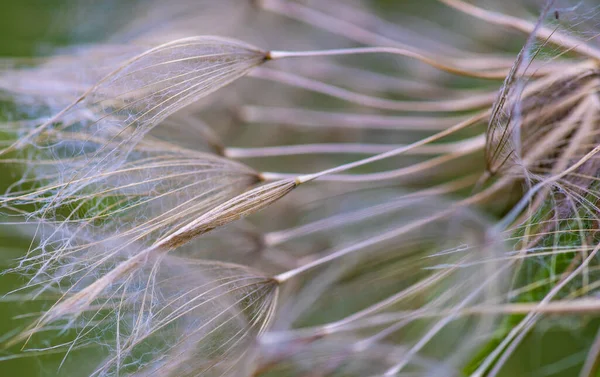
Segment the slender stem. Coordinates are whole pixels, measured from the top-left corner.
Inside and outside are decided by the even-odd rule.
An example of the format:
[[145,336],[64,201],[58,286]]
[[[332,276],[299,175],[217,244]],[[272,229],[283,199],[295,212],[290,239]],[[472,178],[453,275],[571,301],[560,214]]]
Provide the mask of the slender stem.
[[[442,166],[459,158],[479,152],[482,152],[484,147],[483,138],[481,143],[468,145],[465,144],[464,149],[451,153],[446,154],[433,158],[398,169],[373,173],[359,174],[336,174],[326,175],[320,178],[320,182],[368,182],[385,181],[408,177],[420,173]],[[296,174],[275,173],[270,172],[261,173],[261,178],[266,181],[296,178]]]
[[[589,351],[584,364],[580,372],[579,377],[592,377],[597,376],[597,373],[600,367],[600,330],[598,330],[594,341]],[[598,303],[595,302],[596,309],[595,314],[599,311]]]
[[[540,314],[534,308],[522,321],[518,323],[502,341],[485,359],[475,372],[471,373],[471,377],[481,377],[498,357],[502,351],[506,350],[494,368],[489,375],[496,375],[505,358],[507,358],[514,350],[514,346],[511,350],[511,341],[513,346],[518,344],[518,341],[513,342],[514,339],[524,336],[519,334],[526,334],[536,321]],[[563,278],[537,305],[540,308],[546,305],[579,273],[584,270],[600,249],[600,245],[598,245],[581,264],[578,268]]]
[[[536,24],[523,19],[484,9],[460,0],[437,0],[457,10],[487,22],[513,29],[525,33],[530,34],[536,30]],[[596,60],[600,60],[600,50],[594,48],[580,40],[561,33],[549,28],[541,27],[534,33],[537,38],[576,52],[582,55],[592,58]]]
[[[261,158],[279,156],[287,156],[317,154],[365,154],[369,155],[383,153],[402,146],[403,145],[368,144],[342,143],[324,143],[320,144],[313,144],[291,145],[250,148],[226,148],[224,154],[225,157],[236,159],[251,158]],[[437,155],[450,152],[457,149],[455,145],[430,145],[410,151],[409,155]]]
[[436,219],[446,216],[452,210],[446,210],[432,216],[413,222],[402,227],[391,230],[370,238],[343,248],[330,252],[325,252],[326,255],[306,264],[291,270],[282,273],[273,277],[278,283],[283,283],[300,274],[318,267],[338,258],[351,254],[364,248],[381,242],[387,241],[415,229]]
[[508,73],[508,69],[504,69],[493,71],[479,71],[464,69],[455,65],[443,64],[441,58],[426,56],[425,54],[411,50],[407,48],[389,47],[360,47],[358,48],[351,48],[324,50],[302,51],[270,51],[267,57],[273,60],[288,58],[303,57],[313,57],[334,56],[383,53],[403,56],[413,58],[440,70],[457,75],[486,79],[499,80],[504,79]]
[[[488,69],[492,67],[505,67],[509,69],[513,61],[499,57],[491,57],[470,52],[465,57],[465,52],[450,47],[448,43],[435,39],[423,37],[417,33],[410,38],[412,46],[381,34],[373,32],[352,22],[347,21],[289,0],[260,0],[259,3],[262,8],[285,16],[365,45],[376,46],[386,45],[402,49],[408,49],[419,54],[425,54],[424,50],[413,46],[425,47],[430,51],[439,51],[444,50],[461,57],[456,59],[448,56],[437,56],[435,60],[454,60],[458,65],[471,69],[478,70],[484,67]],[[338,4],[332,6],[328,3],[330,9],[340,8]],[[401,34],[405,37],[410,30],[403,30]],[[380,19],[376,20],[379,25],[387,23]],[[363,14],[358,18],[373,17],[370,13],[368,16]],[[446,34],[452,31],[444,30]],[[454,34],[451,39],[458,37]]]
[[434,135],[422,139],[414,143],[403,146],[399,148],[364,159],[325,170],[316,173],[299,176],[295,179],[298,184],[305,183],[316,179],[323,176],[346,171],[354,168],[400,155],[416,148],[435,141],[478,123],[487,117],[490,112],[486,111],[467,120]]
[[337,228],[346,225],[356,223],[370,217],[392,212],[401,208],[408,203],[414,203],[414,201],[429,197],[442,195],[454,192],[469,187],[477,181],[478,175],[472,175],[416,192],[403,195],[393,202],[387,202],[356,211],[342,213],[302,225],[282,230],[265,233],[263,237],[265,244],[271,247],[276,246],[291,240],[315,233]]
[[407,47],[407,45],[395,40],[379,34],[367,30],[351,22],[331,16],[295,2],[284,0],[260,0],[259,3],[263,9],[280,14],[334,34],[340,35],[356,42],[369,45],[380,44],[384,44],[402,48]]
[[[244,106],[237,111],[237,116],[246,122],[260,124],[288,125],[306,127],[312,127],[317,129],[330,128],[343,128],[398,131],[441,131],[467,118],[464,116],[423,116],[387,115],[346,112],[317,111],[300,108],[269,107],[257,106]],[[496,94],[487,92],[477,94],[489,97]]]
[[[315,154],[377,154],[384,153],[399,148],[405,147],[407,145],[397,145],[350,143],[324,143],[320,144],[310,144],[247,148],[225,148],[224,156],[231,158],[248,158],[298,155]],[[474,149],[482,149],[484,145],[484,139],[482,135],[473,138],[457,142],[426,145],[407,151],[406,155],[416,155],[423,156],[438,155],[448,153],[459,153],[463,154],[470,152]]]
[[476,95],[469,97],[446,100],[426,101],[408,101],[394,100],[357,93],[347,89],[284,71],[262,67],[258,67],[248,73],[249,77],[264,79],[322,94],[363,106],[386,110],[414,112],[444,112],[467,111],[481,109],[489,106],[493,103],[497,96],[496,91],[487,95]]
[[433,325],[431,329],[422,336],[420,336],[419,341],[406,352],[400,362],[387,370],[384,375],[386,377],[396,376],[422,348],[426,346],[440,331],[456,318],[460,315],[460,311],[464,309],[467,305],[478,297],[486,286],[493,282],[497,282],[496,278],[503,273],[509,268],[509,265],[505,265],[493,272],[491,277],[487,277],[485,281],[480,284],[462,300],[457,305],[451,309],[449,314]]

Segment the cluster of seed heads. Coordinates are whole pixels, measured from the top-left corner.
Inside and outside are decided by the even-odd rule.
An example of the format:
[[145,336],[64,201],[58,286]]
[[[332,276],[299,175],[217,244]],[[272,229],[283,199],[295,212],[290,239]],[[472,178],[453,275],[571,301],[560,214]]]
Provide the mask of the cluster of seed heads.
[[[8,358],[60,354],[51,375],[124,376],[498,376],[519,344],[549,314],[574,316],[600,312],[597,256],[600,246],[599,174],[600,130],[600,45],[588,27],[597,9],[558,0],[530,7],[515,0],[494,9],[461,0],[440,0],[429,6],[464,22],[466,30],[445,30],[436,14],[422,14],[419,24],[403,13],[385,20],[370,2],[331,0],[191,1],[143,2],[144,12],[108,39],[39,59],[13,61],[0,71],[0,102],[7,118],[0,120],[0,162],[15,175],[0,199],[6,228],[15,227],[32,241],[30,249],[3,275],[20,274],[27,282],[4,296],[8,300],[43,302],[42,313],[20,317],[15,331],[1,339]],[[581,359],[581,377],[596,375],[600,335]],[[506,40],[520,38],[521,50],[502,49]],[[83,366],[75,355],[93,349]]]

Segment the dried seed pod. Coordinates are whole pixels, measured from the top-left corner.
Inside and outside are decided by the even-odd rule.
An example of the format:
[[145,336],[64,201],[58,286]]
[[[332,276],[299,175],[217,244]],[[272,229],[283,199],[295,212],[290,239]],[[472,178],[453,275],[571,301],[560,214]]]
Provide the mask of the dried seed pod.
[[192,239],[219,227],[249,215],[273,203],[289,193],[297,186],[296,180],[283,180],[267,184],[248,191],[241,194],[214,208],[168,235],[157,241],[154,246],[170,250],[188,242]]

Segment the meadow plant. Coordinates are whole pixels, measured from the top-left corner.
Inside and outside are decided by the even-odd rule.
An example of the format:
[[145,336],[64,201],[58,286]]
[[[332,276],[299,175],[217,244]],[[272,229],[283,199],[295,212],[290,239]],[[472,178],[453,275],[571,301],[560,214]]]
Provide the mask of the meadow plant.
[[[600,335],[596,335],[598,314],[599,188],[598,184],[600,56],[596,20],[600,7],[568,0],[490,2],[442,0],[412,4],[339,0],[157,1],[133,2],[122,24],[83,46],[74,45],[44,57],[4,59],[0,71],[0,163],[11,176],[0,199],[5,227],[31,243],[26,252],[5,268],[2,277],[21,276],[23,283],[3,295],[3,302],[37,305],[34,311],[13,318],[14,330],[2,337],[1,364],[24,358],[56,357],[39,370],[49,375],[126,376],[471,376],[534,375],[513,366],[531,333],[559,325],[581,334],[581,344],[569,351],[569,362],[538,366],[541,375],[597,376],[600,354]],[[82,6],[93,18],[93,5]]]

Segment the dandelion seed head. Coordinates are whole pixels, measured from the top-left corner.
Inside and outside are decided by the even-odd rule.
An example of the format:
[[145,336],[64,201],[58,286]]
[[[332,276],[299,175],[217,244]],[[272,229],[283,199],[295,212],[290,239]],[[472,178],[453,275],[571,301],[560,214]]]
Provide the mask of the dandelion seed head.
[[[2,144],[1,162],[19,174],[3,188],[0,205],[12,220],[24,218],[31,227],[32,247],[8,272],[26,276],[27,282],[8,296],[48,300],[45,311],[24,316],[30,324],[7,337],[7,344],[42,354],[62,353],[61,372],[79,351],[97,350],[84,376],[217,376],[306,375],[457,376],[472,370],[493,377],[543,313],[559,312],[595,302],[569,303],[596,294],[597,214],[597,123],[598,53],[594,22],[595,7],[568,1],[548,1],[537,24],[540,4],[446,0],[422,11],[378,12],[367,1],[214,1],[138,2],[121,16],[129,21],[102,42],[59,50],[56,55],[29,61],[0,62],[0,105],[9,114],[0,121],[0,132],[13,138]],[[513,41],[525,46],[515,61]],[[513,326],[515,312],[525,319]],[[482,213],[506,215],[499,220]]]

